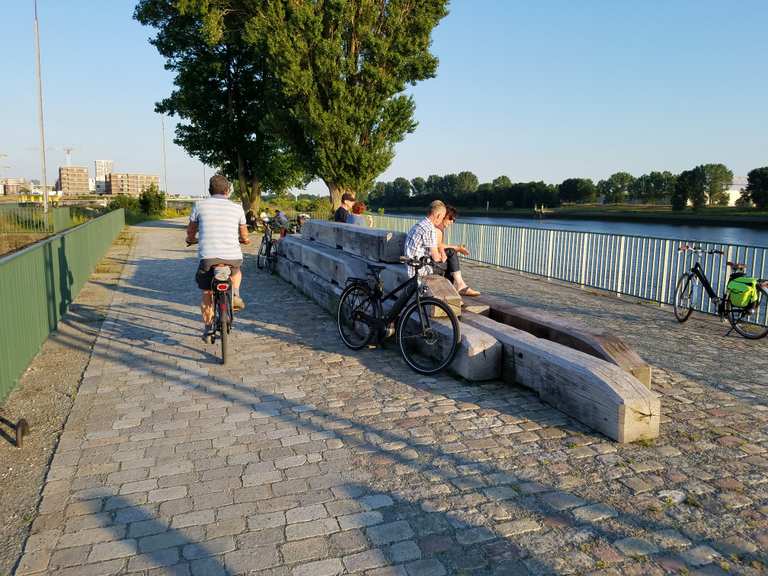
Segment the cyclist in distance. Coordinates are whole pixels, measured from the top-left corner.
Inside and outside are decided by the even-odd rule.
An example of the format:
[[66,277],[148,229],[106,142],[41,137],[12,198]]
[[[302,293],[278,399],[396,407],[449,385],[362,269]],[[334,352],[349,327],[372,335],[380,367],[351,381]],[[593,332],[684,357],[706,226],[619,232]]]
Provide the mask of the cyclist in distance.
[[187,243],[194,243],[197,235],[198,239],[197,252],[199,263],[195,278],[198,286],[202,292],[201,309],[204,326],[203,339],[207,340],[209,334],[213,332],[213,295],[211,289],[214,267],[221,264],[230,266],[233,297],[232,305],[234,310],[241,310],[246,306],[240,295],[240,289],[242,277],[241,268],[243,257],[240,244],[250,244],[245,215],[242,207],[228,199],[230,184],[225,176],[218,174],[210,178],[209,185],[210,197],[196,202],[192,211],[187,229]]

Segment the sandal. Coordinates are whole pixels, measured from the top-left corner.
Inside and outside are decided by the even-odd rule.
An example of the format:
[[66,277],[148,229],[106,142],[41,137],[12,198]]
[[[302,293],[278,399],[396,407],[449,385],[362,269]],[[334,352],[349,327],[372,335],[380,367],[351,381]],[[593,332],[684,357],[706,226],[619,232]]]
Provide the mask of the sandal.
[[477,291],[469,287],[466,287],[459,291],[459,294],[463,296],[474,297],[480,296],[480,292]]

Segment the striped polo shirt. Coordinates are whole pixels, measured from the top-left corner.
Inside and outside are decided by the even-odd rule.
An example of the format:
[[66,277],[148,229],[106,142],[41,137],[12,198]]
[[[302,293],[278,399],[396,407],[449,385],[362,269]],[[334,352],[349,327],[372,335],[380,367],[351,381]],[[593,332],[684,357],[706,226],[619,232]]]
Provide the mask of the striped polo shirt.
[[242,253],[239,241],[239,225],[246,225],[245,215],[242,206],[231,201],[226,196],[212,196],[196,202],[190,216],[190,221],[198,224],[198,256],[199,260],[215,258],[227,260],[242,260]]

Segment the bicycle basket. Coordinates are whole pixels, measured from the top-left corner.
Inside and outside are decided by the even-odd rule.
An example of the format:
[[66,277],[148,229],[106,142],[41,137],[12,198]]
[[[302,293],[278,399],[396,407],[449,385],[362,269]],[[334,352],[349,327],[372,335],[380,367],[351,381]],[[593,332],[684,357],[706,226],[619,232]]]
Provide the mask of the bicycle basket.
[[731,304],[736,307],[745,308],[758,301],[757,279],[752,277],[742,276],[743,277],[734,278],[729,281],[727,287]]
[[214,269],[214,278],[219,281],[226,281],[230,278],[231,274],[231,268],[228,266],[219,266]]

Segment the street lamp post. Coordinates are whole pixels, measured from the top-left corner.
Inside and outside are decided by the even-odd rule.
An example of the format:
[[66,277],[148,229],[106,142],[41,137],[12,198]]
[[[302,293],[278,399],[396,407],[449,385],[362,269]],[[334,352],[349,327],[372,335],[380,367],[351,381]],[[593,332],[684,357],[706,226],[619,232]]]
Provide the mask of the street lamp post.
[[41,145],[40,149],[41,153],[42,185],[43,183],[43,200],[44,212],[48,213],[48,190],[47,185],[46,152],[43,109],[43,93],[41,71],[40,43],[37,4],[37,0],[34,0],[34,17],[35,39],[36,61],[36,71],[38,94],[38,115]]

